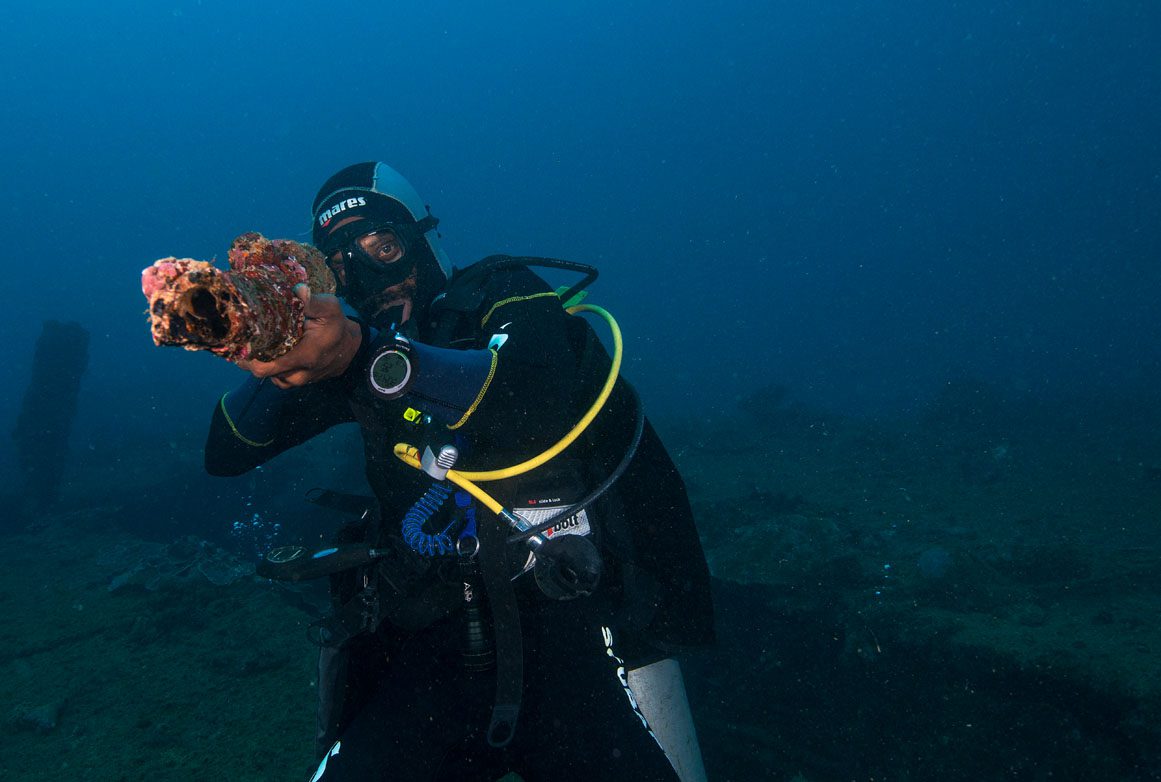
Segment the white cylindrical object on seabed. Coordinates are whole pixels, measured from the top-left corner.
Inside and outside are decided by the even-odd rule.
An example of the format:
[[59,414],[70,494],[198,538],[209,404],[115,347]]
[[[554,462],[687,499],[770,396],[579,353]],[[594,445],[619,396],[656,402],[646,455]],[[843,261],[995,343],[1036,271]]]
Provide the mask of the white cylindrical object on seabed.
[[679,663],[670,657],[652,664],[628,671],[627,680],[638,705],[682,782],[706,782],[706,776],[692,715],[689,706]]

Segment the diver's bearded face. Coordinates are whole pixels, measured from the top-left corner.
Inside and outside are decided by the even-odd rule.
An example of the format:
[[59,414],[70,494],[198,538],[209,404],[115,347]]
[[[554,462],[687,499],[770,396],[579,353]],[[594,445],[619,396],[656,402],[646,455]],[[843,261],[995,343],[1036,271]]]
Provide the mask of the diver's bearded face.
[[406,260],[406,244],[396,232],[387,227],[363,234],[329,257],[328,261],[338,283],[338,292],[363,318],[373,325],[401,324],[410,318],[417,284],[417,266]]
[[370,324],[378,327],[397,326],[410,320],[417,288],[418,276],[416,265],[411,264],[408,276],[399,282],[358,302],[351,301],[351,306]]

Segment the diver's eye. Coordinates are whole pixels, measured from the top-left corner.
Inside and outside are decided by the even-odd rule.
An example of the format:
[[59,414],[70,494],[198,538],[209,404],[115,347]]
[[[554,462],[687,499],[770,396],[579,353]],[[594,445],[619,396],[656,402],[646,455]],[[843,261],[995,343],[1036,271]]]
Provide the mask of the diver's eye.
[[404,253],[403,246],[394,232],[389,230],[380,230],[360,237],[358,241],[360,246],[371,258],[384,263],[392,263],[403,257]]

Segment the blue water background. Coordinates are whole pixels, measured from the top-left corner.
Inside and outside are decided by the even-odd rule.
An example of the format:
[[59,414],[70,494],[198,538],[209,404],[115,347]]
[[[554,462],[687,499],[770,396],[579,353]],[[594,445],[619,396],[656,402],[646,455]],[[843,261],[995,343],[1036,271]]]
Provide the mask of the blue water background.
[[[1161,374],[1161,295],[1161,7],[1153,2],[769,2],[241,3],[40,2],[6,9],[0,32],[0,163],[5,307],[1,307],[0,421],[14,422],[43,319],[80,320],[94,335],[74,442],[145,447],[201,426],[218,394],[241,378],[239,371],[211,357],[151,346],[138,273],[159,256],[223,257],[232,237],[244,231],[304,239],[314,190],[330,173],[351,162],[382,158],[407,175],[440,217],[445,246],[460,266],[492,252],[549,255],[597,264],[603,273],[592,297],[616,313],[627,336],[627,370],[659,417],[712,415],[733,410],[738,398],[768,383],[785,384],[797,400],[845,412],[895,414],[915,409],[950,378],[969,375],[1021,394],[1101,394],[1154,385]],[[16,474],[6,436],[0,454],[6,484]]]

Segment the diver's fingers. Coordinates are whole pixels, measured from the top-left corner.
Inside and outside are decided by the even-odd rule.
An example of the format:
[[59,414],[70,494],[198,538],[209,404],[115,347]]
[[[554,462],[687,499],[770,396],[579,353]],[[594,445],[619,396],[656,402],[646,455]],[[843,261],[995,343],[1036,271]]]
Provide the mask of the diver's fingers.
[[333,320],[337,321],[345,317],[340,300],[336,296],[329,294],[317,294],[309,296],[305,303],[305,315],[310,320]]
[[269,362],[254,359],[235,361],[236,365],[260,379],[264,379],[282,376],[301,368],[300,363],[292,358],[290,361],[286,358],[292,354],[287,355]]
[[276,387],[284,390],[304,386],[316,380],[312,371],[307,369],[302,370],[287,372],[271,376],[270,380]]

